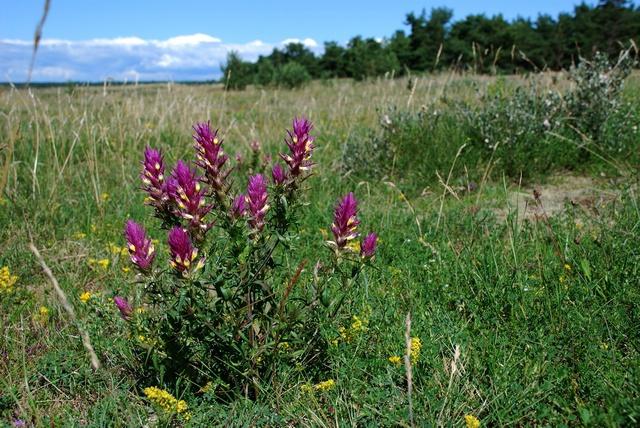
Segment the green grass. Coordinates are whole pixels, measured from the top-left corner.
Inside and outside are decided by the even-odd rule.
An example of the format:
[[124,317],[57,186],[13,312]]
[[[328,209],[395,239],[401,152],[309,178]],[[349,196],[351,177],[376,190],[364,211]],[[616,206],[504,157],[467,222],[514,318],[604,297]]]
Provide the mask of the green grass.
[[[597,183],[617,195],[599,204],[579,203],[548,219],[521,221],[524,213],[509,209],[510,196],[519,186],[482,157],[460,157],[450,179],[447,173],[466,135],[450,121],[429,136],[432,147],[386,176],[350,174],[343,166],[345,146],[367,144],[367,136],[379,131],[379,115],[390,106],[415,113],[425,106],[448,112],[450,100],[473,102],[494,83],[488,77],[422,77],[412,95],[405,80],[314,83],[303,90],[224,92],[219,87],[167,86],[77,89],[72,94],[56,88],[34,90],[32,98],[25,90],[2,89],[0,94],[1,160],[15,147],[8,169],[6,194],[0,206],[0,264],[19,277],[12,295],[0,295],[0,426],[20,417],[37,426],[135,426],[163,424],[144,397],[131,360],[131,340],[109,299],[117,292],[134,289],[132,272],[122,272],[128,261],[108,249],[110,244],[123,246],[122,225],[128,216],[152,225],[138,185],[139,162],[145,144],[163,148],[170,163],[191,155],[190,126],[196,121],[209,119],[224,132],[227,153],[249,155],[249,143],[256,138],[272,156],[282,149],[283,132],[294,115],[306,114],[315,122],[318,148],[296,260],[315,260],[323,249],[321,229],[328,229],[336,199],[352,189],[361,202],[360,215],[382,237],[375,270],[368,270],[351,311],[323,324],[327,335],[338,338],[338,327],[350,327],[353,314],[367,322],[349,341],[340,340],[330,347],[323,378],[336,380],[335,389],[307,394],[301,386],[317,380],[303,367],[283,369],[257,400],[214,401],[200,396],[186,396],[193,417],[190,425],[277,426],[397,426],[410,424],[404,367],[391,364],[387,357],[403,354],[406,314],[412,313],[411,335],[421,339],[422,349],[413,374],[413,406],[415,425],[464,426],[464,415],[474,414],[486,425],[631,426],[640,419],[640,234],[640,214],[636,168],[629,159],[610,157],[577,170],[599,177]],[[78,322],[87,330],[104,367],[93,371],[74,322],[65,313],[26,244],[33,240],[78,312]],[[637,103],[639,91],[635,74],[630,78],[624,97]],[[482,185],[473,193],[460,191],[470,176]],[[48,320],[37,319],[40,305],[49,308]],[[84,290],[95,295],[86,305],[78,298]],[[89,259],[110,261],[105,269]],[[546,180],[549,174],[537,174],[533,179]],[[508,214],[503,222],[496,208]],[[456,194],[443,190],[446,182]]]

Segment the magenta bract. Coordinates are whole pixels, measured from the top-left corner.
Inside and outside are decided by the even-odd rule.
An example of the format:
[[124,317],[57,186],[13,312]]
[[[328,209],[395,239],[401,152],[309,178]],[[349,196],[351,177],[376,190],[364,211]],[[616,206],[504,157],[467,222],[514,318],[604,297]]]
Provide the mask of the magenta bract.
[[313,127],[312,123],[305,118],[294,118],[292,128],[292,130],[287,130],[288,135],[285,139],[285,142],[289,148],[290,154],[280,154],[281,158],[286,162],[289,168],[289,173],[291,177],[295,178],[299,176],[301,172],[310,170],[313,164],[310,159],[314,148],[313,142],[314,138],[309,133]]
[[246,206],[246,200],[245,202],[246,197],[243,193],[234,198],[231,208],[231,213],[232,217],[236,219],[241,217],[245,215],[247,209]]
[[193,127],[194,131],[195,148],[197,158],[196,165],[200,167],[205,173],[203,181],[210,185],[213,190],[217,192],[225,192],[227,188],[226,179],[230,171],[225,170],[224,166],[229,157],[224,153],[222,146],[223,140],[219,139],[218,134],[218,130],[212,130],[209,122],[205,123],[198,123]]
[[246,201],[249,205],[248,210],[250,215],[249,224],[252,229],[256,231],[262,230],[264,226],[264,217],[269,207],[267,203],[267,184],[266,180],[262,174],[258,174],[250,177],[247,189]]
[[376,251],[377,243],[377,237],[376,233],[371,232],[361,241],[360,248],[360,253],[363,258],[370,258],[374,256]]
[[198,249],[193,246],[191,239],[186,231],[179,227],[173,227],[168,234],[168,241],[171,259],[171,264],[173,268],[184,276],[188,276],[191,271],[196,271],[204,266],[204,257],[197,261],[198,253]]
[[280,164],[275,164],[272,168],[272,176],[273,182],[275,185],[279,185],[283,184],[286,179],[286,176],[284,171]]
[[131,220],[128,220],[125,226],[124,234],[127,241],[127,246],[132,263],[138,267],[142,271],[146,272],[150,269],[155,257],[155,252],[154,247],[150,239],[146,236],[146,232],[142,226]]
[[172,176],[167,182],[167,191],[176,204],[176,214],[184,219],[188,220],[191,229],[208,230],[211,225],[205,222],[204,217],[211,209],[211,205],[207,205],[204,198],[205,192],[200,183],[200,177],[197,177],[195,171],[190,168],[184,161],[179,160],[172,172]]
[[146,202],[158,209],[164,209],[169,198],[165,190],[165,179],[164,175],[165,169],[164,161],[161,152],[150,147],[146,147],[144,154],[144,159],[142,162],[143,168],[140,177],[143,183],[143,189],[148,195]]
[[116,296],[112,299],[120,312],[122,318],[126,320],[128,320],[132,314],[133,313],[133,309],[129,303],[128,302],[126,298],[120,296]]
[[335,240],[334,243],[338,249],[344,248],[347,243],[358,236],[357,227],[360,222],[357,216],[357,201],[353,193],[351,192],[338,202],[334,212],[334,221],[331,227]]

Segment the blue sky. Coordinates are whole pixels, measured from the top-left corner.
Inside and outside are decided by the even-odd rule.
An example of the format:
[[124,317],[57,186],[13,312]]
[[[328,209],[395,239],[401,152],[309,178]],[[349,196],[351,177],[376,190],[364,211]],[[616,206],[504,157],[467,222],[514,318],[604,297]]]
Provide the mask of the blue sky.
[[[131,80],[170,79],[203,79],[219,77],[219,66],[229,50],[238,50],[245,59],[252,60],[293,39],[303,41],[311,48],[319,52],[324,41],[334,40],[345,44],[352,36],[381,37],[390,36],[396,29],[406,29],[403,23],[406,13],[444,5],[454,10],[454,20],[473,13],[502,14],[509,20],[518,16],[534,17],[541,13],[555,15],[563,11],[571,11],[578,1],[556,0],[483,2],[468,0],[431,1],[331,0],[305,2],[285,0],[277,1],[237,0],[233,1],[191,0],[176,1],[106,0],[51,0],[51,9],[43,33],[43,43],[37,59],[34,80],[39,81],[91,80],[98,81],[108,77]],[[0,0],[0,81],[24,81],[28,66],[31,40],[42,10],[43,0]]]

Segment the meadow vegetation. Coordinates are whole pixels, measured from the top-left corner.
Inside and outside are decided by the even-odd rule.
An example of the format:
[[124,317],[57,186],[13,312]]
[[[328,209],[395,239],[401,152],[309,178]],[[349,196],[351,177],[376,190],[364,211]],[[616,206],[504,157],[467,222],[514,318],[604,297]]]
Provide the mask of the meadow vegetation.
[[[640,269],[638,173],[640,79],[627,58],[610,64],[604,57],[568,72],[496,77],[450,72],[396,79],[315,81],[298,90],[248,86],[244,92],[229,92],[222,86],[143,85],[96,88],[1,89],[0,205],[0,423],[45,426],[320,426],[537,425],[631,426],[640,419]],[[180,179],[189,203],[168,210],[140,177],[146,147],[162,150],[166,178]],[[188,169],[170,173],[177,161],[195,159],[193,133],[201,154],[212,150],[214,128],[229,156],[216,171],[200,166],[198,187]],[[547,208],[548,192],[573,178],[588,178],[589,189],[557,209]],[[76,312],[70,316],[28,246],[34,243]],[[100,363],[96,369],[80,338],[85,331]],[[375,255],[362,240],[371,230],[379,235]],[[304,151],[302,172],[295,174],[294,150]],[[146,170],[154,170],[158,154],[147,151]],[[128,226],[125,240],[124,227],[129,218],[144,227]],[[313,145],[292,146],[312,135]],[[308,117],[314,129],[296,120]],[[356,225],[360,238],[348,238]],[[271,171],[278,162],[285,175]],[[357,216],[349,192],[357,199]]]

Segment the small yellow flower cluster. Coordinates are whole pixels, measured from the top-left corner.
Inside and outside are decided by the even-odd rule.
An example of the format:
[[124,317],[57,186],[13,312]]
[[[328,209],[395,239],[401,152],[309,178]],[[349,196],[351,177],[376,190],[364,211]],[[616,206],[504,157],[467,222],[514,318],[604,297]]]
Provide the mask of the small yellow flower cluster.
[[157,344],[157,340],[154,339],[141,334],[137,336],[137,339],[141,344],[152,347],[156,345]]
[[188,404],[183,400],[178,400],[171,394],[167,391],[156,387],[146,387],[143,391],[147,398],[155,405],[167,413],[175,413],[181,416],[185,420],[187,421],[192,417],[188,411]]
[[101,195],[101,197],[102,201],[106,202],[107,201],[110,199],[110,195],[106,192],[103,192]]
[[316,391],[321,392],[325,392],[330,390],[334,388],[336,384],[334,379],[328,379],[328,380],[320,382],[314,385],[308,383],[301,385],[301,392],[311,394]]
[[362,319],[356,315],[352,315],[352,324],[348,327],[341,326],[337,329],[340,335],[339,339],[335,339],[332,343],[336,346],[340,339],[341,340],[348,343],[350,342],[362,332],[366,330],[368,322],[366,319]]
[[564,268],[567,272],[571,272],[572,270],[572,266],[569,264],[565,263],[564,266]]
[[388,360],[391,364],[398,365],[400,365],[402,361],[402,358],[399,356],[394,355],[389,357]]
[[480,422],[475,416],[471,415],[466,415],[465,417],[466,427],[469,428],[479,428],[480,426]]
[[109,243],[107,247],[107,250],[111,253],[115,255],[119,255],[123,257],[127,256],[129,253],[129,251],[127,247],[121,247],[113,243]]
[[213,382],[209,381],[197,392],[204,394],[205,394],[212,390],[213,387],[214,389],[214,385]]
[[105,258],[106,259],[100,259],[98,260],[94,258],[89,258],[88,261],[88,265],[91,267],[97,265],[103,269],[103,270],[107,270],[109,266],[110,262],[110,260]]
[[72,236],[76,239],[80,240],[86,238],[86,233],[81,232],[77,232]]
[[418,362],[422,345],[420,339],[416,337],[412,337],[411,339],[410,354],[410,359],[412,364],[414,364]]
[[5,266],[0,269],[0,294],[4,293],[10,293],[13,289],[13,287],[19,278],[15,275],[12,275],[8,267]]
[[40,306],[38,310],[33,316],[33,320],[37,323],[38,323],[42,325],[46,325],[49,319],[49,309],[45,306]]
[[313,386],[316,391],[328,391],[334,388],[335,386],[335,382],[332,378],[327,380],[319,383]]
[[356,240],[351,240],[346,246],[347,249],[356,254],[359,254],[360,252],[360,241]]
[[278,349],[279,349],[285,352],[289,351],[291,347],[290,346],[289,342],[285,341],[278,343]]
[[88,291],[84,291],[79,297],[79,298],[81,301],[81,302],[86,304],[92,297],[92,294]]

